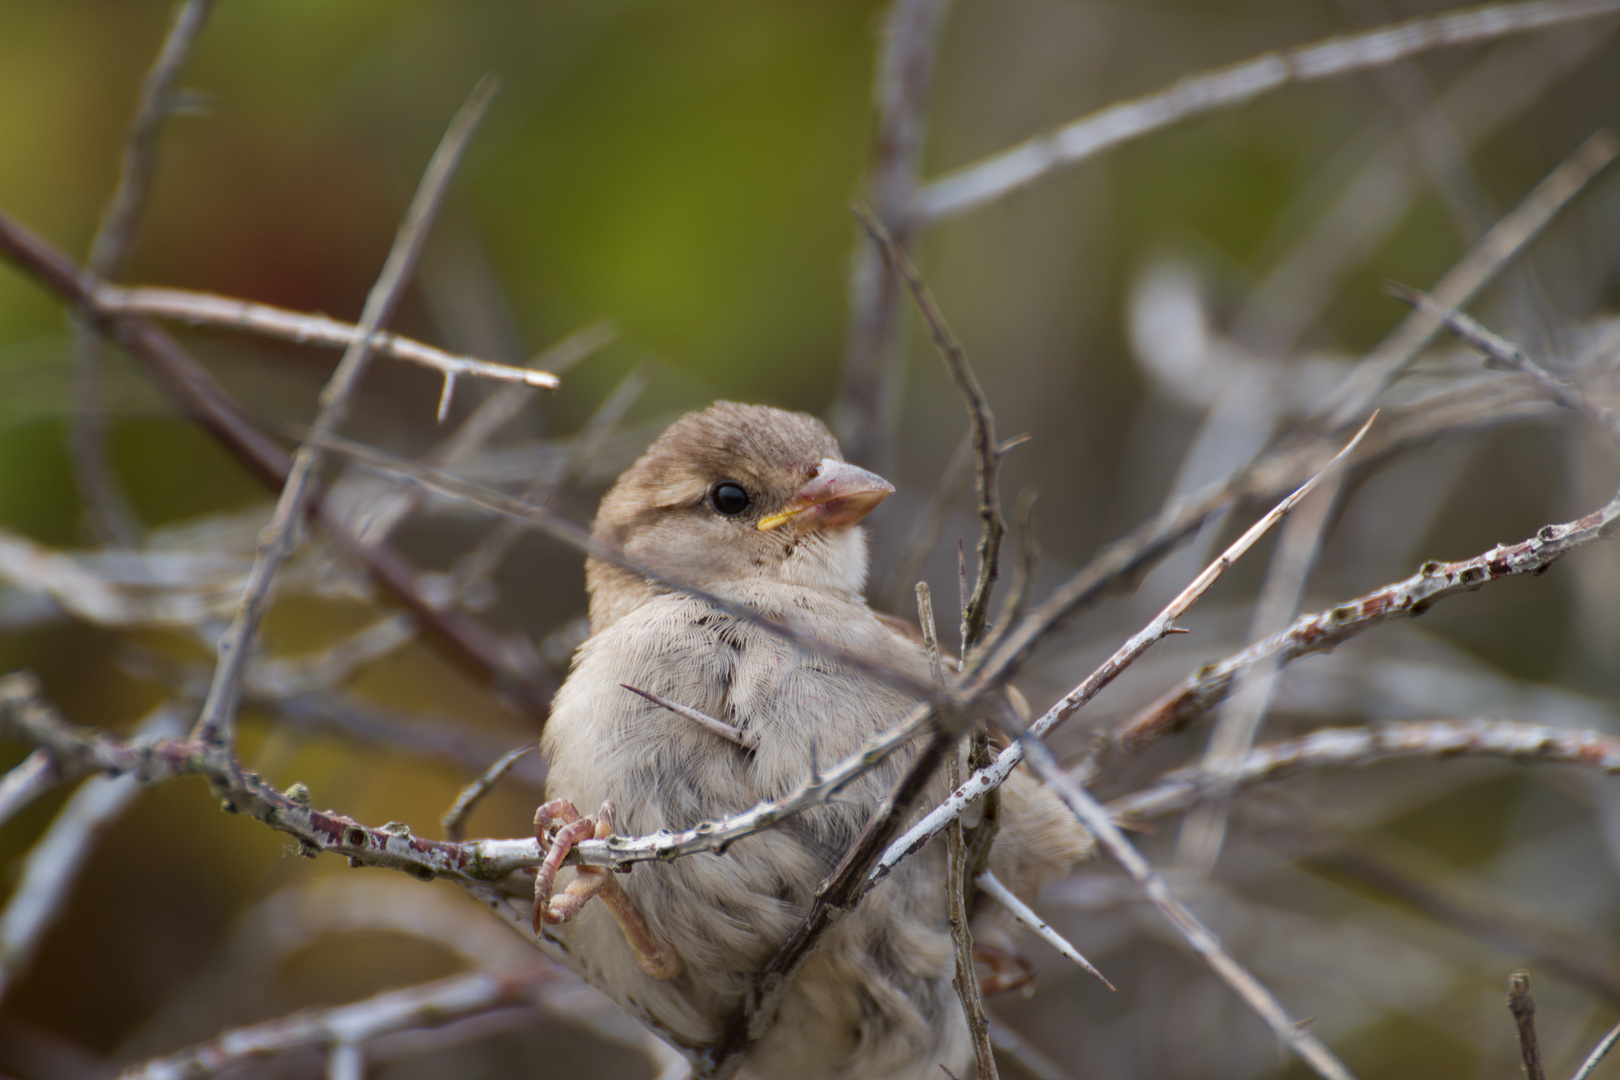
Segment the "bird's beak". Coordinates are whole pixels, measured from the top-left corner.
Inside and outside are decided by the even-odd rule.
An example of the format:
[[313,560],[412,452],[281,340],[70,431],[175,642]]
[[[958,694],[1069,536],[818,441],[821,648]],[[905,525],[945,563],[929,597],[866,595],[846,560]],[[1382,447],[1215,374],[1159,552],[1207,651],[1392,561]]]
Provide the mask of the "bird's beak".
[[893,486],[876,474],[842,461],[823,459],[812,477],[796,495],[789,507],[760,521],[756,528],[761,531],[769,531],[791,520],[808,529],[856,524],[894,490]]

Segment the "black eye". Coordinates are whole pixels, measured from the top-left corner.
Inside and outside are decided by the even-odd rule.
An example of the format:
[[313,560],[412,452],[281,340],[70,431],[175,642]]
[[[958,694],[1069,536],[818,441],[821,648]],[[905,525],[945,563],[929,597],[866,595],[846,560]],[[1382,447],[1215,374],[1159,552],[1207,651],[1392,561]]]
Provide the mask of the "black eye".
[[751,500],[747,491],[737,483],[725,482],[716,486],[711,493],[711,502],[717,511],[728,516],[738,515],[749,507]]

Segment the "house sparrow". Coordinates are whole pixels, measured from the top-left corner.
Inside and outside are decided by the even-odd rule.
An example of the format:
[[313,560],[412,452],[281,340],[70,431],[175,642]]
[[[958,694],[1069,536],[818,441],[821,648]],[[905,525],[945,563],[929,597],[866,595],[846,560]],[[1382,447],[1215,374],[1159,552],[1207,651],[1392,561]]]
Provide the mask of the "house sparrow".
[[[803,781],[816,761],[839,761],[908,715],[914,697],[868,673],[814,655],[699,598],[660,586],[633,572],[593,558],[586,564],[592,629],[554,703],[541,745],[550,762],[547,803],[536,827],[552,856],[537,876],[537,919],[577,958],[588,980],[675,1040],[695,1048],[715,1040],[756,974],[808,913],[814,894],[904,769],[911,755],[899,752],[849,786],[840,799],[790,818],[777,828],[735,842],[726,852],[640,866],[630,876],[559,865],[567,845],[586,837],[686,829],[783,796]],[[643,565],[926,684],[930,668],[922,647],[869,609],[863,598],[868,556],[860,520],[894,489],[879,477],[845,462],[826,426],[808,415],[722,402],[679,419],[623,474],[601,502],[593,535]],[[944,844],[935,843],[904,864],[831,927],[784,999],[775,1024],[751,1052],[743,1076],[856,1079],[968,1075],[971,1055],[960,1005],[951,986],[954,958],[948,925]],[[1019,774],[1008,791],[990,868],[1024,895],[1066,872],[1088,852],[1090,840],[1047,792]],[[718,731],[654,703],[628,687],[687,707],[736,729]]]

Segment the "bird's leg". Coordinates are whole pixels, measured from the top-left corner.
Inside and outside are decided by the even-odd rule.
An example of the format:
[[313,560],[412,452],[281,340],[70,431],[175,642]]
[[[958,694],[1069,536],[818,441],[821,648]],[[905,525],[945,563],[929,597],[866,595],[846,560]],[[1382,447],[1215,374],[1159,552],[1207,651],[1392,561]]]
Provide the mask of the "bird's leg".
[[977,965],[982,965],[989,970],[979,978],[981,996],[988,997],[1028,986],[1035,978],[1035,970],[1028,958],[1013,950],[982,942],[975,942],[973,948],[973,958]]
[[[609,868],[577,866],[576,876],[560,896],[552,896],[556,874],[571,848],[583,839],[607,839],[613,832],[614,807],[611,801],[605,802],[594,819],[581,816],[570,800],[558,799],[542,805],[535,813],[536,840],[543,849],[549,845],[546,858],[535,876],[534,927],[538,935],[542,923],[566,923],[576,917],[592,897],[600,896],[610,911],[646,976],[661,980],[671,978],[680,971],[679,957],[657,944],[645,920]],[[562,824],[553,830],[555,821]]]

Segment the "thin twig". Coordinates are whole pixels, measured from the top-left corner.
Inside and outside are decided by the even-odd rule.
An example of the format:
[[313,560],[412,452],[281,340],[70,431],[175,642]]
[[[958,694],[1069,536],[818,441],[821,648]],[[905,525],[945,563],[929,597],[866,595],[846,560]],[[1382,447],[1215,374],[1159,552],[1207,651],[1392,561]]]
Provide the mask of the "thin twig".
[[[187,0],[175,6],[170,27],[154,64],[144,78],[121,158],[117,183],[103,213],[87,257],[87,266],[96,277],[115,277],[125,264],[145,208],[156,167],[159,137],[165,121],[175,110],[175,86],[216,0]],[[71,450],[87,517],[102,539],[115,539],[125,546],[133,546],[139,535],[139,524],[108,470],[104,446],[105,432],[99,385],[100,342],[88,326],[76,318],[73,322],[76,402],[72,423]]]
[[[97,290],[96,303],[106,313],[136,315],[240,331],[301,344],[347,349],[359,339],[361,327],[323,315],[304,313],[255,302],[181,289],[106,285]],[[519,367],[451,353],[392,332],[378,332],[372,343],[373,354],[411,362],[434,370],[449,378],[468,377],[541,389],[556,389],[560,382],[556,374],[532,367]]]
[[1576,386],[1556,376],[1510,341],[1496,334],[1474,319],[1454,308],[1446,308],[1424,293],[1392,282],[1388,289],[1396,296],[1441,322],[1464,342],[1487,358],[1487,364],[1526,375],[1551,400],[1601,426],[1612,439],[1620,443],[1620,416],[1612,410],[1593,401]]
[[1218,662],[1205,665],[1174,689],[1102,738],[1076,774],[1088,781],[1102,764],[1117,755],[1129,757],[1186,726],[1228,694],[1239,671],[1274,656],[1281,665],[1310,654],[1327,651],[1351,637],[1393,619],[1421,615],[1441,599],[1482,588],[1486,583],[1506,577],[1538,574],[1569,553],[1613,534],[1620,519],[1620,495],[1602,508],[1571,522],[1544,526],[1532,537],[1513,545],[1499,545],[1471,559],[1448,563],[1425,562],[1415,575],[1324,611],[1299,616],[1289,628]]
[[[1315,487],[1329,470],[1346,458],[1365,435],[1373,422],[1371,418],[1345,447],[1322,470],[1266,514],[1205,569],[1145,627],[1130,638],[1107,661],[1049,709],[1028,728],[1031,736],[1041,739],[1090,700],[1153,645],[1176,631],[1175,620],[1187,611],[1231,565]],[[1022,739],[1004,749],[991,765],[979,769],[944,801],[887,848],[872,869],[868,882],[875,884],[922,847],[988,791],[1000,786],[1024,757]]]
[[964,349],[945,322],[929,290],[894,235],[864,205],[857,203],[852,209],[879,249],[889,272],[901,278],[911,294],[967,408],[975,462],[981,534],[978,546],[978,575],[970,598],[963,604],[961,631],[963,658],[979,644],[987,627],[989,602],[999,571],[1000,546],[1005,533],[997,482],[1000,454],[993,413]]
[[558,970],[548,963],[508,972],[476,971],[378,995],[335,1008],[306,1010],[259,1024],[225,1031],[204,1043],[173,1054],[128,1067],[119,1076],[120,1080],[201,1080],[243,1063],[307,1048],[356,1047],[389,1033],[434,1026],[512,1006],[538,1006],[544,999],[544,992],[557,980]]
[[[517,416],[538,391],[535,387],[509,383],[480,403],[452,434],[424,458],[437,467],[447,469],[459,466],[479,453],[500,428]],[[610,323],[598,322],[571,334],[534,357],[526,367],[548,371],[559,375],[612,342],[617,334]],[[370,547],[382,543],[399,524],[417,510],[421,501],[421,492],[409,489],[393,491],[369,504],[356,528],[363,542]]]
[[[892,0],[887,13],[874,75],[872,148],[864,190],[875,211],[904,242],[911,234],[910,210],[919,174],[937,44],[951,0]],[[833,415],[842,446],[852,461],[887,473],[895,444],[904,371],[905,338],[898,281],[882,271],[881,257],[873,245],[857,241],[851,262],[849,327],[841,383]]]
[[[1340,186],[1337,198],[1286,256],[1275,262],[1231,321],[1231,338],[1272,357],[1287,356],[1330,300],[1337,282],[1383,246],[1424,188],[1412,166],[1409,137],[1385,135],[1389,124],[1381,118],[1372,124],[1372,132],[1383,144],[1369,152],[1353,142],[1342,154],[1353,159],[1354,176]],[[1556,79],[1573,71],[1613,35],[1613,23],[1575,37],[1561,36],[1542,41],[1535,50],[1497,50],[1447,87],[1437,110],[1467,149],[1484,141],[1538,99]],[[1330,164],[1323,172],[1338,177],[1345,169]],[[1295,203],[1302,204],[1313,197],[1306,192]],[[1298,216],[1285,209],[1280,220]]]
[[1606,1056],[1620,1038],[1620,1024],[1618,1024],[1602,1038],[1582,1065],[1574,1075],[1572,1080],[1589,1080],[1597,1066]]
[[[1563,207],[1620,153],[1620,140],[1609,130],[1598,130],[1545,177],[1516,207],[1495,224],[1429,292],[1432,300],[1443,309],[1459,309],[1494,277],[1503,265],[1541,231]],[[1414,310],[1358,366],[1315,415],[1326,430],[1335,430],[1361,416],[1432,338],[1441,326],[1439,318]]]
[[295,535],[326,451],[319,438],[336,431],[346,417],[350,400],[371,357],[373,336],[389,318],[400,299],[461,156],[496,89],[494,80],[482,79],[448,127],[405,214],[383,268],[364,305],[358,332],[320,396],[320,407],[311,429],[314,438],[299,446],[264,537],[236,616],[220,640],[215,675],[193,733],[196,741],[224,749],[232,746],[243,675],[251,644],[266,609],[274,576],[294,548]]
[[1547,1080],[1541,1061],[1539,1043],[1534,1020],[1536,1006],[1529,989],[1528,972],[1516,971],[1510,976],[1508,1004],[1516,1022],[1522,1061],[1528,1080]]
[[1021,900],[992,873],[987,870],[974,879],[977,887],[1001,904],[1019,923],[1029,929],[1066,958],[1070,960],[1101,982],[1111,991],[1117,990],[1081,953]]
[[1063,771],[1048,747],[1030,730],[1018,740],[1025,749],[1024,759],[1123,868],[1190,945],[1231,988],[1266,1022],[1277,1039],[1296,1053],[1324,1080],[1352,1080],[1352,1074],[1315,1035],[1289,1016],[1279,1001],[1252,975],[1225,951],[1218,938],[1172,895],[1167,885],[1121,832],[1108,811]]
[[1163,90],[1109,106],[980,161],[922,184],[911,208],[921,224],[964,213],[1017,190],[1058,169],[1204,113],[1237,106],[1289,85],[1332,78],[1385,66],[1431,50],[1474,44],[1620,11],[1617,0],[1536,0],[1532,2],[1491,5],[1417,18],[1358,34],[1342,36],[1286,51],[1269,52],[1248,61],[1183,78]]
[[455,801],[441,818],[441,824],[446,840],[453,842],[463,841],[466,820],[477,805],[520,759],[538,748],[538,744],[530,743],[515,748],[505,753],[488,767],[480,776],[462,790]]

